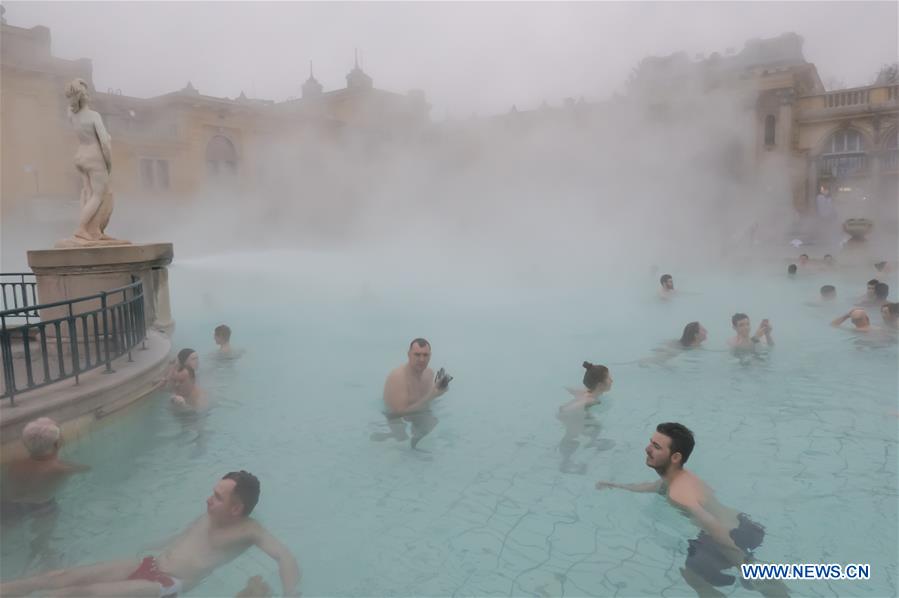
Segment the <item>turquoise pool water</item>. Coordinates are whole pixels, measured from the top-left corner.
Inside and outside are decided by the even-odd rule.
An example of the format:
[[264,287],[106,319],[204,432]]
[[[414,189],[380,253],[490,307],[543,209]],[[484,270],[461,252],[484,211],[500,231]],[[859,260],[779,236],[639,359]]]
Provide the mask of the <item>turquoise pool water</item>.
[[[215,480],[230,469],[248,468],[263,481],[257,517],[292,548],[304,571],[302,590],[306,596],[494,596],[690,596],[679,572],[696,529],[657,495],[593,490],[595,480],[648,481],[656,474],[644,465],[643,448],[658,421],[680,421],[693,429],[698,443],[688,465],[714,488],[723,503],[753,515],[769,532],[757,557],[770,562],[871,563],[871,581],[789,582],[794,596],[893,596],[897,594],[899,526],[897,495],[897,351],[895,342],[871,343],[826,325],[863,287],[873,272],[814,274],[787,281],[780,264],[731,271],[674,271],[676,286],[690,293],[664,304],[655,297],[658,274],[629,272],[595,279],[531,268],[497,277],[427,270],[416,278],[399,266],[387,274],[359,274],[358,256],[323,253],[186,260],[171,270],[177,347],[191,346],[201,353],[200,381],[214,403],[207,416],[189,421],[172,415],[162,394],[66,450],[66,456],[95,467],[65,488],[49,557],[30,566],[29,573],[49,564],[73,565],[140,554],[141,548],[178,530],[199,514]],[[580,449],[574,460],[587,464],[584,476],[560,472],[558,406],[569,398],[563,387],[580,384],[581,362],[622,363],[640,359],[698,318],[710,331],[706,349],[679,356],[666,368],[611,365],[614,387],[597,411],[606,450]],[[421,335],[432,340],[434,368],[444,367],[455,376],[451,390],[434,408],[441,422],[415,453],[404,443],[369,441],[370,432],[384,430],[380,396],[386,372],[404,361],[409,339]],[[742,362],[724,350],[734,311],[772,320],[777,347],[763,360]],[[199,585],[191,596],[232,596],[256,573],[280,590],[275,564],[252,550]],[[1,567],[4,580],[25,572],[31,529],[18,526],[3,531]],[[211,358],[213,327],[224,321],[234,329],[233,343],[247,351],[239,360],[219,363]],[[835,283],[841,298],[835,308],[806,307],[822,283]],[[740,585],[721,589],[732,595],[749,595]]]

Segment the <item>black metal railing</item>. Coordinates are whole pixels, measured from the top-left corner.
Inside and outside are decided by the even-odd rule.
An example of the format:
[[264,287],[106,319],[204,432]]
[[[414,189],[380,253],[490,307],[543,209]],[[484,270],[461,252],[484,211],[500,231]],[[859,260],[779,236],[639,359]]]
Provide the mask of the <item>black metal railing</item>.
[[[0,311],[0,348],[2,352],[3,386],[0,390],[0,399],[7,398],[14,404],[16,395],[69,378],[75,378],[76,385],[82,373],[103,366],[111,374],[113,360],[127,354],[132,362],[132,350],[139,345],[145,346],[146,334],[143,287],[142,282],[136,282],[110,291],[66,301],[21,307]],[[25,312],[31,314],[21,323]],[[39,321],[33,322],[37,314],[41,315]]]
[[39,315],[36,306],[38,302],[37,297],[37,284],[35,275],[31,273],[1,273],[0,278],[0,311],[15,310],[22,308],[28,308],[21,311],[17,318],[25,323],[30,323],[31,320],[39,320]]

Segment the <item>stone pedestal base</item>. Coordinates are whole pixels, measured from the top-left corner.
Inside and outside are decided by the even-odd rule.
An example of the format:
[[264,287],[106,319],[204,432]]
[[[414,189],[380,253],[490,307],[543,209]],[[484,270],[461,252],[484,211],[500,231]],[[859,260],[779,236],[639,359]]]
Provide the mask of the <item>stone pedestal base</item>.
[[94,240],[89,240],[73,237],[60,240],[55,243],[54,247],[58,249],[100,247],[131,245],[131,241],[109,238]]
[[[42,304],[71,300],[128,285],[139,279],[143,282],[146,326],[170,332],[174,325],[171,317],[166,267],[173,260],[173,247],[171,243],[157,243],[105,246],[97,246],[27,251],[28,264],[36,275],[38,300]],[[68,315],[67,306],[42,309],[41,318],[47,320]],[[74,313],[83,313],[97,308],[93,301],[75,305]]]

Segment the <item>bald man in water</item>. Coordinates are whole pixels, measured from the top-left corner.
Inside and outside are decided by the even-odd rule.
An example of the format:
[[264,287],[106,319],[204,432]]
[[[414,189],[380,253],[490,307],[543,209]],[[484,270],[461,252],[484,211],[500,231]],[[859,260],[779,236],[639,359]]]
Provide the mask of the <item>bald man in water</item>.
[[417,338],[410,343],[407,363],[392,370],[386,379],[383,396],[385,412],[391,431],[386,433],[374,433],[369,437],[373,440],[380,441],[392,438],[402,441],[408,438],[405,422],[410,422],[412,435],[410,445],[414,450],[420,441],[434,428],[439,421],[430,410],[430,403],[447,392],[449,383],[453,378],[440,369],[436,375],[428,366],[431,356],[431,347],[427,339]]
[[871,325],[870,319],[866,311],[860,308],[854,308],[844,315],[832,321],[831,325],[835,327],[840,327],[847,319],[850,320],[854,327],[855,331],[860,332],[869,332],[875,329]]

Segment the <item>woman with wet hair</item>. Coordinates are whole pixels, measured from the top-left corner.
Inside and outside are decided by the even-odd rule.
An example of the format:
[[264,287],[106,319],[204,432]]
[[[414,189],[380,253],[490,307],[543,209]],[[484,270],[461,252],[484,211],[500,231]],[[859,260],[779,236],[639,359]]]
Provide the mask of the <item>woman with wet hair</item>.
[[611,388],[612,378],[608,368],[603,365],[595,365],[586,361],[581,365],[585,370],[583,381],[584,389],[567,389],[575,397],[560,408],[556,416],[566,429],[559,446],[562,457],[559,470],[565,473],[586,473],[586,463],[572,464],[572,457],[580,445],[579,437],[583,435],[589,437],[589,442],[586,446],[601,449],[597,439],[600,429],[597,422],[590,415],[587,409],[600,403],[599,397]]
[[679,342],[682,347],[687,348],[698,347],[707,337],[707,330],[697,321],[686,324]]

